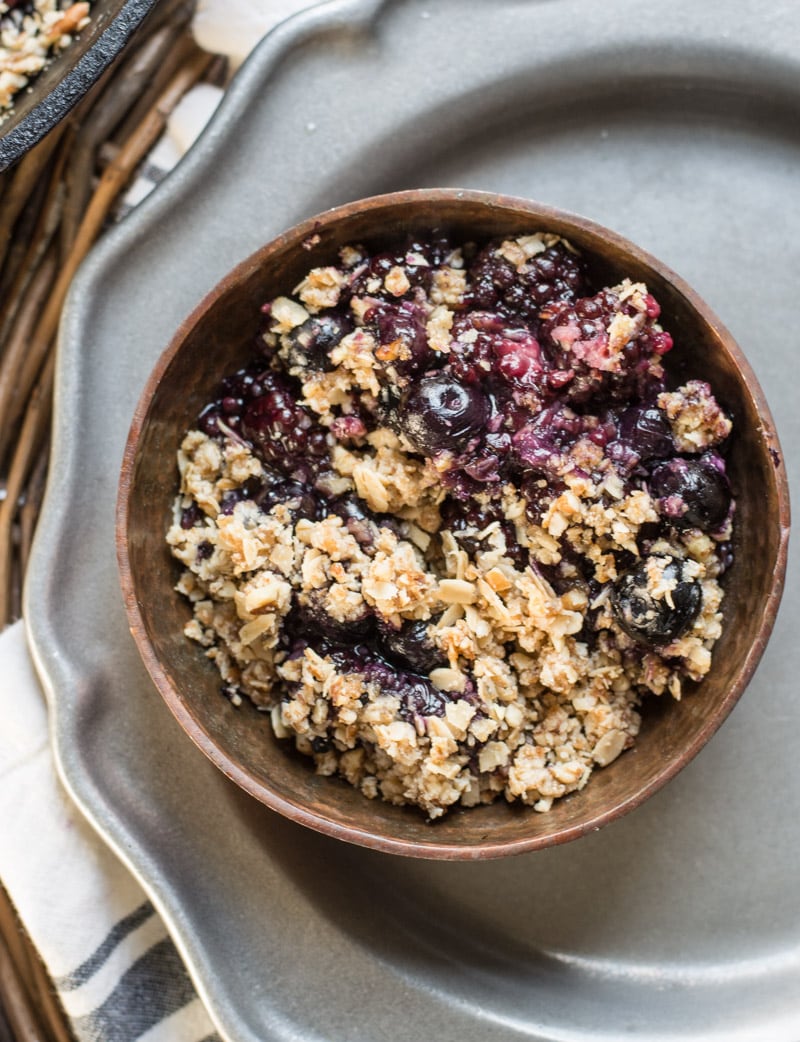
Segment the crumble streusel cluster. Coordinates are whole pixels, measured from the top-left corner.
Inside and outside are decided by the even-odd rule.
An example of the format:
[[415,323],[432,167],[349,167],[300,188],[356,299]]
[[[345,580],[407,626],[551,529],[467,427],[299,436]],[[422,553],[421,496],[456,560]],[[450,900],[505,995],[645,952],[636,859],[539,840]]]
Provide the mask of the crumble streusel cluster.
[[293,291],[264,305],[263,354],[227,380],[184,439],[179,455],[181,487],[167,541],[185,569],[177,587],[194,605],[186,634],[207,649],[234,704],[246,697],[269,715],[274,732],[314,759],[317,772],[340,775],[370,797],[419,805],[433,819],[453,805],[471,806],[504,796],[545,811],[634,743],[643,694],[680,697],[685,683],[705,677],[722,623],[720,576],[729,563],[733,504],[720,449],[732,427],[706,383],[696,380],[669,390],[661,360],[673,343],[658,323],[659,307],[644,285],[629,281],[596,290],[589,285],[582,259],[566,240],[535,233],[479,247],[436,238],[374,255],[356,246],[341,250],[340,264],[314,268]]

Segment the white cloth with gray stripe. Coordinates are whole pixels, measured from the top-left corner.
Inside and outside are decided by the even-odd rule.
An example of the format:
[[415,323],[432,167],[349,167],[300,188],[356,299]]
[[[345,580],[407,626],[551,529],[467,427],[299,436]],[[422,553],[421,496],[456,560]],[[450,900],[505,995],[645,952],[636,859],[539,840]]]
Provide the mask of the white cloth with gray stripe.
[[28,655],[21,622],[0,633],[0,809],[0,877],[46,965],[79,1042],[199,1042],[218,1038],[164,925],[138,883],[74,807],[56,776],[49,740],[46,705]]
[[[21,622],[0,633],[0,878],[51,975],[78,1042],[220,1042],[216,1031],[161,920],[136,880],[101,840],[71,802],[56,775],[49,740],[46,705],[28,654]],[[199,43],[210,51],[228,54],[235,68],[258,39],[278,21],[309,5],[309,0],[206,0],[198,6],[194,30]],[[186,97],[171,116],[168,133],[156,147],[125,198],[119,218],[141,201],[185,153],[217,105],[222,92],[213,87],[199,86]]]

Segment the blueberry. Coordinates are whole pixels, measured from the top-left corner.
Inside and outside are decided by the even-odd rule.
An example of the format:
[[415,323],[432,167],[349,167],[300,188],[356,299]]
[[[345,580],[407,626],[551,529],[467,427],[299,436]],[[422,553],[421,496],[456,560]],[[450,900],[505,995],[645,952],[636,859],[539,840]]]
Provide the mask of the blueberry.
[[460,547],[473,557],[479,553],[491,550],[492,546],[488,537],[478,538],[479,534],[494,522],[498,522],[500,530],[505,537],[506,554],[515,564],[519,570],[524,570],[528,563],[529,557],[528,552],[518,541],[514,524],[505,518],[500,504],[496,501],[483,504],[475,500],[458,500],[448,496],[441,506],[442,529],[449,529],[458,541]]
[[667,457],[674,452],[674,445],[668,420],[662,411],[653,405],[642,405],[628,408],[620,415],[618,423],[618,439],[633,451],[642,460]]
[[343,337],[352,331],[353,323],[347,316],[333,313],[313,316],[282,337],[282,352],[289,365],[320,370],[327,370],[331,368],[329,353]]
[[233,514],[236,504],[248,498],[243,488],[239,487],[225,492],[222,497],[220,504],[220,511],[222,515],[229,516]]
[[295,520],[302,518],[310,520],[318,520],[321,509],[319,499],[312,488],[297,481],[285,480],[265,484],[257,494],[253,497],[258,506],[267,514],[278,503],[286,504]]
[[347,531],[363,546],[368,547],[373,545],[378,528],[383,527],[388,528],[402,539],[403,531],[401,523],[392,515],[375,513],[369,510],[363,501],[351,493],[346,493],[341,496],[330,499],[326,504],[327,512],[341,518]]
[[658,502],[659,512],[678,526],[697,527],[707,531],[717,529],[727,518],[731,502],[731,490],[724,472],[708,459],[690,460],[676,458],[655,466],[650,479],[650,493]]
[[633,568],[622,575],[615,585],[612,595],[612,606],[616,619],[623,630],[636,641],[648,646],[657,646],[671,643],[683,634],[697,618],[701,608],[702,594],[699,583],[688,575],[685,562],[668,554],[655,554],[644,558]]
[[426,368],[434,355],[428,343],[426,328],[427,313],[423,307],[412,301],[403,300],[399,303],[381,303],[370,309],[365,316],[366,323],[375,328],[378,340],[382,347],[378,354],[385,353],[388,361],[401,376],[411,376]]
[[[225,492],[221,498],[220,511],[223,515],[232,515],[238,502],[247,501],[257,501],[263,490],[265,484],[279,482],[280,478],[273,472],[267,471],[264,480],[254,477],[247,479],[243,484]],[[261,507],[266,511],[270,507]]]
[[457,452],[481,431],[488,416],[488,400],[479,388],[462,384],[446,373],[435,372],[425,375],[402,399],[399,408],[399,426],[417,449],[429,455],[446,450]]
[[182,529],[186,530],[190,529],[201,522],[204,516],[198,505],[194,501],[187,507],[181,511],[180,525]]
[[346,494],[331,499],[326,502],[328,513],[339,517],[344,521],[344,526],[360,545],[367,547],[373,546],[375,535],[374,527],[370,523],[372,519],[366,506],[353,494]]
[[298,642],[298,647],[305,647],[310,643],[320,655],[329,655],[339,673],[361,673],[367,683],[374,684],[382,694],[394,696],[400,701],[399,714],[403,720],[412,721],[417,717],[444,716],[447,705],[453,700],[453,696],[439,690],[425,677],[397,668],[382,658],[367,644],[352,642],[358,639],[353,635],[349,644],[345,643],[341,637],[333,637],[334,644],[324,639],[310,642],[303,638]]
[[400,408],[402,396],[396,387],[387,384],[382,386],[375,407],[376,418],[380,425],[386,426],[395,431],[400,430]]
[[389,626],[382,628],[380,641],[382,649],[388,658],[407,668],[426,675],[436,668],[446,664],[445,657],[432,641],[428,633],[429,622],[424,620],[405,621],[399,631]]

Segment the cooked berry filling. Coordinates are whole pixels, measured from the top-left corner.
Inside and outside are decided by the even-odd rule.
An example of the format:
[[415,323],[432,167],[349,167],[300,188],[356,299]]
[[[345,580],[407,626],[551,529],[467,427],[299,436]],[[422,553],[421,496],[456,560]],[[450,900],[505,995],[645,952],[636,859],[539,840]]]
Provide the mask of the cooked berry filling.
[[420,805],[433,819],[452,806],[518,798],[543,812],[632,744],[639,727],[639,701],[649,692],[676,696],[707,673],[722,621],[720,576],[730,565],[734,503],[723,457],[731,425],[708,384],[695,379],[675,388],[666,366],[673,338],[660,325],[660,307],[644,285],[622,278],[615,286],[594,285],[583,257],[565,240],[543,232],[480,244],[458,244],[438,233],[379,252],[347,246],[336,264],[313,268],[291,292],[264,302],[261,354],[225,379],[184,440],[179,457],[182,485],[168,542],[187,569],[179,585],[195,606],[188,632],[218,665],[226,688],[269,712],[276,736],[293,740],[323,774],[337,773],[369,796]]
[[388,624],[383,625],[380,638],[380,644],[384,657],[404,668],[426,676],[435,669],[447,665],[447,659],[430,638],[428,620],[406,620],[398,629]]

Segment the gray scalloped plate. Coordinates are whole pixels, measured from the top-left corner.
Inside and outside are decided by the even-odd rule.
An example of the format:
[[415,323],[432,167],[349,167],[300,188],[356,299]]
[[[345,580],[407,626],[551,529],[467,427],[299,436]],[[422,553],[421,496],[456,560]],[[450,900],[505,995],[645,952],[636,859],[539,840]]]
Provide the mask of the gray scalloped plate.
[[635,814],[568,846],[495,863],[420,863],[351,847],[290,824],[240,792],[184,737],[150,682],[126,628],[114,554],[114,505],[119,464],[132,411],[154,361],[184,316],[235,262],[296,220],[348,199],[406,187],[456,184],[526,196],[592,217],[641,244],[684,276],[724,319],[748,355],[770,402],[788,459],[790,481],[799,479],[800,417],[794,386],[794,283],[800,264],[800,120],[800,7],[788,1],[757,11],[745,2],[538,0],[401,0],[328,3],[278,27],[247,62],[198,146],[156,192],[93,252],[74,283],[62,325],[54,451],[49,489],[27,583],[26,612],[34,656],[51,701],[55,750],[65,782],[92,822],[137,874],[163,915],[221,1032],[237,1042],[360,1042],[435,1037],[441,1041],[653,1039],[797,1042],[800,1037],[800,828],[793,798],[800,789],[800,760],[793,751],[800,715],[793,682],[800,673],[796,560],[792,554],[783,605],[768,651],[747,693],[724,729],[680,776]]

